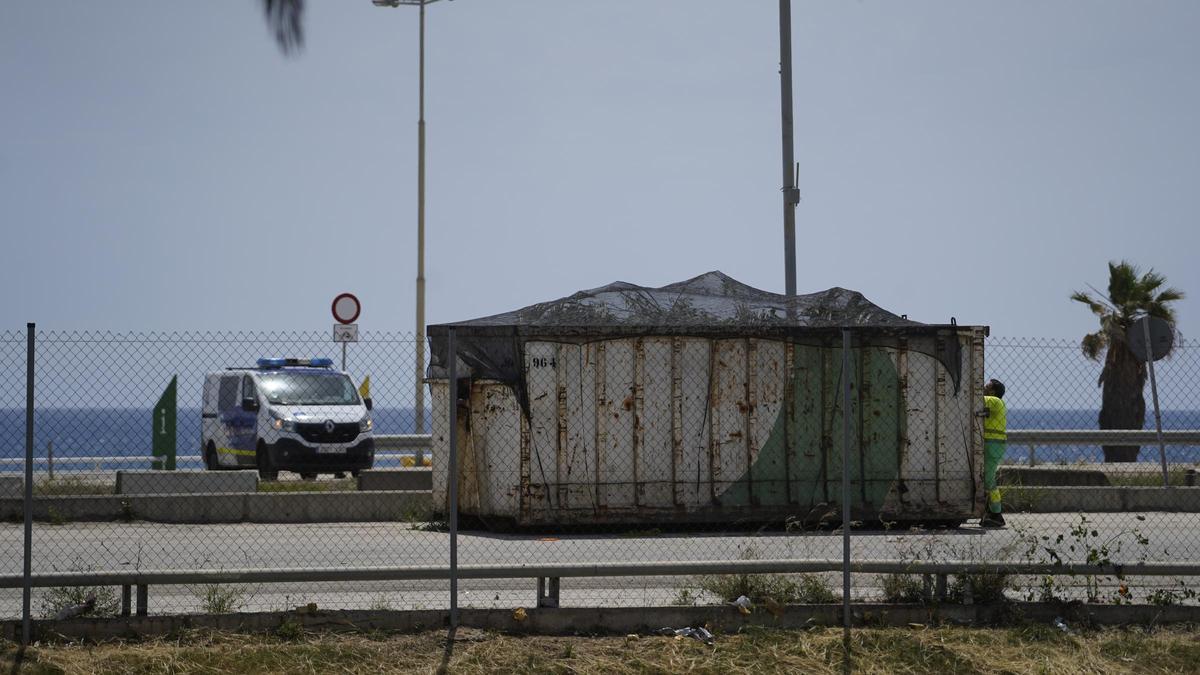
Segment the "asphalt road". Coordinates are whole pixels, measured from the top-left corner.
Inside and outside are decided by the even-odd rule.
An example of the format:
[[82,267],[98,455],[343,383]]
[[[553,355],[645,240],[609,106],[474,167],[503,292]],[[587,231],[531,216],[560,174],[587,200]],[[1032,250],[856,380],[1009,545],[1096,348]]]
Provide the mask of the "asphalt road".
[[[443,532],[428,532],[408,523],[170,525],[138,522],[37,525],[34,534],[34,571],[390,566],[447,564],[449,536]],[[1081,523],[1079,514],[1010,514],[1008,529],[987,531],[971,525],[948,531],[853,531],[852,555],[855,559],[1026,560],[1030,541],[1054,548],[1064,559],[1084,561],[1088,549],[1106,545],[1113,562],[1200,560],[1200,514],[1137,513],[1089,514],[1084,536],[1071,535]],[[833,532],[701,533],[615,532],[611,534],[495,534],[468,530],[459,536],[459,560],[464,564],[726,560],[744,558],[841,559],[841,535]],[[446,581],[271,584],[238,588],[238,600],[246,610],[277,610],[313,601],[324,607],[430,608],[447,606]],[[695,587],[695,580],[671,577],[564,579],[562,597],[564,605],[655,605],[671,603],[680,588]],[[534,603],[534,579],[463,581],[461,604],[480,606],[528,606]],[[151,612],[198,612],[204,588],[177,587],[151,588]],[[22,568],[22,528],[18,523],[0,525],[0,570],[18,575]],[[19,611],[21,591],[0,591],[0,613],[11,616]],[[855,575],[856,595],[874,594],[879,578],[872,575]],[[827,575],[834,590],[840,590],[840,576]],[[1150,541],[1140,545],[1135,532]]]

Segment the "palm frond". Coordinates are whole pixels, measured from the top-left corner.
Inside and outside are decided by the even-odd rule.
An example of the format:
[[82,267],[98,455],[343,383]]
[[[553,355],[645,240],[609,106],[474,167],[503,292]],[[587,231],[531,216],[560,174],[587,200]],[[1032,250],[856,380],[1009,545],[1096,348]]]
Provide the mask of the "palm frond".
[[1163,285],[1167,281],[1162,274],[1155,272],[1152,268],[1139,278],[1138,283],[1139,290],[1151,294]]
[[1154,302],[1159,303],[1167,303],[1185,299],[1186,296],[1184,292],[1178,289],[1172,288],[1168,288],[1158,293],[1154,298]]
[[268,25],[274,36],[280,49],[284,54],[289,55],[294,53],[303,47],[304,39],[303,28],[304,0],[260,0]]
[[1101,317],[1108,313],[1109,309],[1105,304],[1086,293],[1080,291],[1076,291],[1071,294],[1070,299],[1085,304],[1096,316]]
[[1146,308],[1146,314],[1153,317],[1158,317],[1174,323],[1175,319],[1174,309],[1167,304],[1156,302],[1150,302]]
[[1098,360],[1100,355],[1107,346],[1108,342],[1106,331],[1099,331],[1084,336],[1081,342],[1081,350],[1086,357],[1093,360]]
[[1135,292],[1138,280],[1139,271],[1135,265],[1123,260],[1119,262],[1109,262],[1109,271],[1108,298],[1114,306],[1124,309]]

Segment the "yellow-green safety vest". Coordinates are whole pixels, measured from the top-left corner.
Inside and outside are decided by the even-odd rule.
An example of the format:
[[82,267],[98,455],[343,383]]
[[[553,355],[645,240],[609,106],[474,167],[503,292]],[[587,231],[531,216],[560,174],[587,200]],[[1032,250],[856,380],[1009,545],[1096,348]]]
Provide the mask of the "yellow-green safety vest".
[[1001,398],[990,396],[984,396],[984,404],[988,414],[984,421],[984,440],[991,440],[1006,441],[1006,407]]

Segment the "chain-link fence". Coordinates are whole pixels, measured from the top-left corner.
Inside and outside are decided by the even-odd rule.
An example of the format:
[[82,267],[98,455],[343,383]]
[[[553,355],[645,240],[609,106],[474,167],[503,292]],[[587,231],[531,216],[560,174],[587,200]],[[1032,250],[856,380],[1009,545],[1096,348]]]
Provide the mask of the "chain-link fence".
[[[566,606],[726,603],[744,595],[758,605],[836,600],[842,580],[832,568],[807,574],[743,572],[735,564],[841,560],[841,507],[848,500],[852,514],[851,560],[903,562],[912,569],[853,576],[854,597],[917,600],[938,592],[938,577],[912,573],[926,563],[1194,563],[1200,560],[1195,503],[1152,502],[1159,449],[1145,446],[1135,464],[1105,465],[1099,445],[1036,445],[1031,449],[1010,442],[998,473],[1004,500],[1021,506],[1002,530],[975,526],[987,505],[981,388],[988,377],[1005,381],[1009,430],[1096,428],[1100,364],[1086,360],[1072,341],[989,339],[967,333],[952,358],[933,337],[855,336],[846,379],[839,336],[799,341],[741,338],[659,337],[523,344],[512,382],[468,377],[453,386],[437,371],[425,385],[427,410],[415,411],[417,341],[409,334],[367,333],[349,347],[343,377],[340,346],[318,333],[37,334],[33,574],[84,572],[446,569],[450,563],[446,515],[450,404],[457,409],[459,515],[458,562],[465,567],[509,567],[508,578],[466,578],[459,585],[462,606],[517,607],[534,604],[534,585],[510,569],[593,566],[587,575],[548,584],[547,593]],[[261,582],[162,584],[149,593],[149,613],[289,609],[312,602],[327,608],[442,608],[449,602],[445,579]],[[962,599],[1063,597],[1122,602],[1182,602],[1196,597],[1185,576],[959,574],[950,578],[944,594]],[[0,477],[18,480],[25,467],[25,334],[0,332]],[[1197,351],[1186,343],[1156,367],[1165,430],[1200,430]],[[119,487],[115,471],[151,468],[159,402],[175,377],[177,473],[199,483],[169,488],[186,494],[148,495],[128,473]],[[35,588],[34,614],[50,616],[94,593],[103,611],[120,612],[120,586]],[[23,560],[21,501],[15,487],[1,499],[10,522],[0,526],[0,561],[7,575],[19,575]],[[1186,486],[1200,447],[1166,446],[1175,499],[1196,499]],[[399,489],[413,484],[360,485],[366,466],[424,476],[433,492]],[[289,396],[289,384],[263,374],[324,372],[319,401]],[[673,563],[720,563],[706,573],[648,574]],[[257,362],[273,357],[331,358],[330,368]],[[1079,495],[1083,509],[1051,508],[1044,490]],[[20,614],[20,590],[0,593],[4,615]],[[433,467],[420,469],[426,446]]]
[[[1098,429],[1102,399],[1101,376],[1105,361],[1088,359],[1083,355],[1078,341],[1063,339],[1022,339],[998,338],[989,340],[987,347],[987,375],[1002,380],[1007,386],[1008,424],[1009,429]],[[1105,462],[1104,447],[1098,444],[1039,445],[1010,443],[1005,462],[1015,464],[1103,469],[1110,482],[1128,485],[1162,485],[1160,448],[1155,443],[1132,447],[1135,462]],[[1155,363],[1162,428],[1167,431],[1200,429],[1200,347],[1182,340],[1169,356]],[[1183,485],[1200,460],[1200,445],[1171,444],[1164,447],[1172,484]],[[1144,393],[1144,430],[1155,430],[1155,417],[1148,379]]]

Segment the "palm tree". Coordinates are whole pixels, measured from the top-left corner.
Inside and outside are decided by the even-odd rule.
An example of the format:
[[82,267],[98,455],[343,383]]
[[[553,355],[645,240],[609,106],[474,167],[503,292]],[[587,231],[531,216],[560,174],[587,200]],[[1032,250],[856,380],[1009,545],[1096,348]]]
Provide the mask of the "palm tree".
[[[1109,263],[1109,283],[1106,298],[1092,288],[1096,295],[1078,291],[1071,294],[1071,299],[1085,304],[1099,319],[1100,329],[1082,338],[1081,349],[1088,358],[1098,360],[1104,354],[1104,363],[1098,384],[1102,389],[1102,403],[1098,421],[1100,429],[1143,429],[1145,420],[1145,402],[1143,394],[1147,373],[1145,364],[1137,359],[1128,346],[1126,335],[1129,328],[1138,318],[1148,315],[1174,322],[1174,312],[1170,304],[1185,297],[1183,292],[1174,288],[1164,288],[1165,277],[1152,269],[1143,273],[1130,262]],[[1104,445],[1105,462],[1132,462],[1137,460],[1141,446],[1124,446]]]
[[269,26],[273,33],[280,49],[286,54],[294,53],[303,46],[303,24],[304,0],[258,0],[261,4]]

